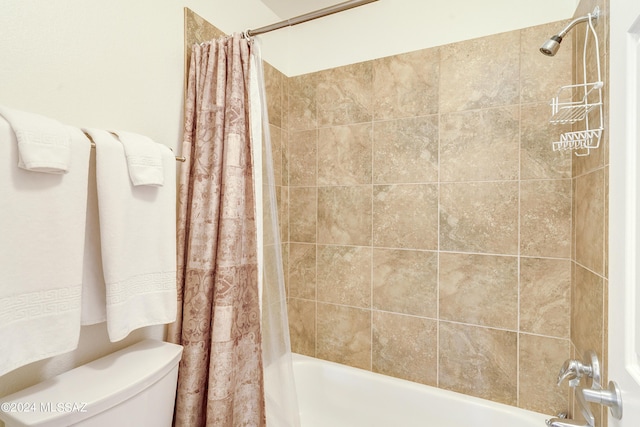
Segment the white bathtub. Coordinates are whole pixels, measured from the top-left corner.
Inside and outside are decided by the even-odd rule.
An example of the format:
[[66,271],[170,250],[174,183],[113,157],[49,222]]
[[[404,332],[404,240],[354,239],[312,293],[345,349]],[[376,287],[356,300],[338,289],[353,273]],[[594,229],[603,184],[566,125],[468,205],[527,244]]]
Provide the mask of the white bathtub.
[[293,365],[302,427],[545,427],[545,421],[549,416],[461,394],[334,363],[293,353]]

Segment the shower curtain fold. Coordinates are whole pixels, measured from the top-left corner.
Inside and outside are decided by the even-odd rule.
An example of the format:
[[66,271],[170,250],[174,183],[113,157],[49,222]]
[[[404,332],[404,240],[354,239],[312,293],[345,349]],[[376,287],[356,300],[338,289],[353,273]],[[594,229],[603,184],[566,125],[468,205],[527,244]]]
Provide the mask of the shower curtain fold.
[[283,265],[283,247],[280,236],[276,192],[280,189],[276,185],[267,101],[266,86],[262,64],[259,39],[252,40],[251,84],[251,113],[253,148],[256,176],[263,177],[256,184],[259,213],[257,217],[259,244],[259,260],[261,284],[262,332],[262,345],[265,387],[265,402],[267,427],[300,427],[300,417],[293,371],[291,348],[289,333]]
[[169,340],[184,346],[184,355],[180,366],[174,425],[179,426],[246,426],[259,427],[266,426],[258,280],[255,206],[249,118],[249,46],[247,40],[236,35],[193,46],[187,91],[183,153],[188,158],[181,170],[178,207],[178,319],[169,329]]

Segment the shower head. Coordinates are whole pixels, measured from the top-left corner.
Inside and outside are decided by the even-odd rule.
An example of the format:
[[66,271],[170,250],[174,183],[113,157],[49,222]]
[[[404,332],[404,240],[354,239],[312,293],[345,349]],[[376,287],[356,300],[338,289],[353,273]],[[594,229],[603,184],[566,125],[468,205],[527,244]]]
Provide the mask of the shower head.
[[572,21],[561,31],[557,34],[553,36],[543,44],[540,48],[541,53],[547,56],[554,56],[557,52],[564,37],[573,27],[579,23],[588,21],[592,19],[597,21],[600,13],[599,8],[597,5],[593,12],[593,13],[577,18]]
[[561,41],[562,43],[563,38],[557,35],[554,35],[548,40],[540,47],[540,52],[547,56],[554,56],[559,49]]

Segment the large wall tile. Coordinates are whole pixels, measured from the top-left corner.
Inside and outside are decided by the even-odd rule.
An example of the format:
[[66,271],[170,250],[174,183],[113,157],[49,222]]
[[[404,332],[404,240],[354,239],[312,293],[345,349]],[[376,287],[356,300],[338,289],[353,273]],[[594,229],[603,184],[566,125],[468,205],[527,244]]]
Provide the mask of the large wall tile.
[[604,273],[604,252],[605,220],[604,171],[601,169],[576,178],[576,194],[574,198],[576,206],[575,233],[576,261],[584,266],[601,275]]
[[[275,185],[280,186],[284,184],[282,178],[284,173],[283,154],[284,144],[283,139],[284,137],[283,132],[280,128],[273,125],[269,126],[270,131],[271,153],[274,183]],[[264,145],[263,148],[263,182],[269,182],[266,174],[270,173],[270,169],[267,164],[268,157],[264,154]]]
[[571,130],[571,125],[555,125],[548,122],[551,115],[551,106],[546,102],[521,106],[521,153],[520,173],[523,180],[534,179],[551,179],[570,178],[573,153],[569,151],[553,151],[552,142],[559,141],[561,134]]
[[437,263],[438,257],[436,252],[404,250],[374,249],[373,254],[373,308],[380,310],[426,317],[437,318],[437,280],[438,276]]
[[290,133],[290,138],[288,148],[288,160],[289,186],[313,186],[317,185],[318,130],[310,130]]
[[292,298],[288,298],[288,309],[289,329],[292,351],[298,353],[314,357],[316,357],[316,301]]
[[371,311],[362,309],[323,303],[317,303],[317,356],[323,359],[364,369],[371,369]]
[[412,117],[438,113],[439,64],[439,48],[432,48],[378,59],[373,61],[374,118],[377,120],[395,118]]
[[[263,222],[267,227],[263,227],[263,245],[271,245],[275,243],[278,229],[271,226],[274,220],[274,216],[278,216],[277,205],[282,205],[282,200],[278,201],[280,193],[281,187],[271,187],[267,184],[263,182],[262,189],[264,195],[266,196],[262,198]],[[271,190],[274,193],[276,206],[272,206],[272,202],[271,197],[269,197]]]
[[331,69],[321,73],[322,77],[318,82],[317,93],[318,124],[320,127],[359,123],[371,121],[373,116],[373,63],[368,61]]
[[279,216],[279,223],[281,239],[281,242],[287,242],[290,240],[289,235],[289,229],[290,223],[289,219],[290,215],[289,210],[289,186],[284,186],[276,189],[277,204]]
[[316,244],[310,244],[290,243],[289,248],[289,258],[288,262],[289,272],[289,296],[295,298],[316,299]]
[[288,114],[289,130],[294,131],[307,130],[316,128],[318,123],[317,98],[318,81],[320,73],[314,73],[291,77],[288,82],[289,86],[288,106]]
[[268,114],[270,124],[282,128],[282,123],[284,100],[284,81],[286,78],[283,73],[264,61],[264,75],[266,95],[268,100],[267,104]]
[[368,308],[371,306],[371,265],[372,261],[371,248],[346,246],[332,246],[318,245],[318,292],[317,299],[324,302]]
[[437,385],[437,322],[433,320],[410,316],[374,311],[373,316],[372,371],[433,386]]
[[292,242],[299,242],[316,243],[317,188],[312,187],[290,187],[289,191],[290,199],[289,203],[290,221],[290,238]]
[[570,260],[535,258],[526,258],[522,257],[520,263],[520,331],[566,339],[570,338],[571,312],[571,264]]
[[609,166],[606,166],[603,171],[604,175],[604,198],[605,196],[604,205],[604,229],[603,254],[604,259],[603,274],[605,278],[609,277],[609,209],[610,186],[609,171]]
[[373,184],[379,184],[436,182],[438,179],[439,157],[438,128],[439,117],[435,115],[428,116],[378,122],[374,122],[373,139]]
[[431,184],[426,184],[412,185],[376,185],[373,189],[373,241],[375,246],[391,248],[430,249],[437,250],[437,210],[438,198],[437,185]]
[[439,387],[511,405],[516,405],[517,399],[517,333],[513,332],[445,322],[441,321],[439,325]]
[[514,257],[445,253],[441,253],[439,271],[439,313],[440,319],[513,330],[517,330],[518,316],[518,258]]
[[289,265],[288,267],[289,261],[289,243],[282,243],[281,246],[282,263],[284,284],[285,289],[285,293],[288,298],[289,295]]
[[556,414],[567,411],[569,390],[566,381],[561,387],[557,387],[557,379],[555,374],[566,360],[571,358],[571,342],[567,340],[524,334],[520,334],[519,338],[520,344],[519,359],[520,370],[519,381],[519,407],[547,414]]
[[602,361],[603,350],[604,322],[604,303],[605,299],[604,288],[604,279],[589,271],[576,263],[574,273],[575,276],[572,281],[573,301],[571,339],[574,344],[579,355],[583,354],[588,350],[594,350]]
[[282,129],[282,161],[281,186],[289,186],[289,175],[290,173],[289,168],[291,163],[289,157],[290,134],[288,130]]
[[372,123],[361,124],[344,126],[336,126],[319,129],[318,166],[318,185],[347,185],[370,184],[372,179]]
[[519,100],[520,47],[517,41],[518,33],[508,32],[447,45],[441,48],[440,82],[439,102],[441,113],[507,105],[517,104]]
[[318,192],[318,243],[327,244],[352,245],[367,246],[371,245],[371,225],[372,217],[371,186],[354,186],[352,187],[319,187]]
[[525,181],[521,182],[520,231],[520,250],[522,255],[566,258],[570,257],[571,247],[570,243],[571,229],[571,180],[546,180],[544,181]]
[[283,263],[283,245],[264,245],[263,249],[264,265],[262,287],[263,297],[264,304],[271,304],[286,297],[284,290],[283,288],[282,296],[280,286],[281,284],[279,275],[282,271],[283,279],[286,274],[284,270],[279,269],[278,262]]
[[440,184],[440,249],[450,251],[491,253],[511,255],[517,254],[518,248],[518,182],[484,182],[478,183]]
[[[291,86],[291,82],[293,78],[288,78],[285,76],[283,83],[283,95],[282,118],[282,128],[288,131],[290,128],[290,96],[292,93]],[[269,102],[268,97],[266,102]]]
[[497,180],[518,180],[519,162],[519,110],[518,106],[505,107],[446,114],[441,115],[440,134],[440,181],[474,181]]

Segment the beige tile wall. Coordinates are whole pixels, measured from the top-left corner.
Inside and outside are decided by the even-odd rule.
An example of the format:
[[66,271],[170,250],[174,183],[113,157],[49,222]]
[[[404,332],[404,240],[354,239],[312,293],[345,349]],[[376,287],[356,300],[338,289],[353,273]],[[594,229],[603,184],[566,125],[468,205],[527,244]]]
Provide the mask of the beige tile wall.
[[553,152],[549,143],[564,129],[548,125],[549,101],[559,86],[572,83],[572,47],[568,43],[553,60],[538,53],[538,46],[566,23],[555,23],[394,56],[286,79],[287,108],[281,131],[289,136],[283,149],[282,204],[287,207],[288,229],[282,232],[288,257],[288,286],[291,338],[294,351],[374,371],[551,414],[568,409],[567,387],[555,387],[557,370],[571,354],[572,214],[572,155]]

